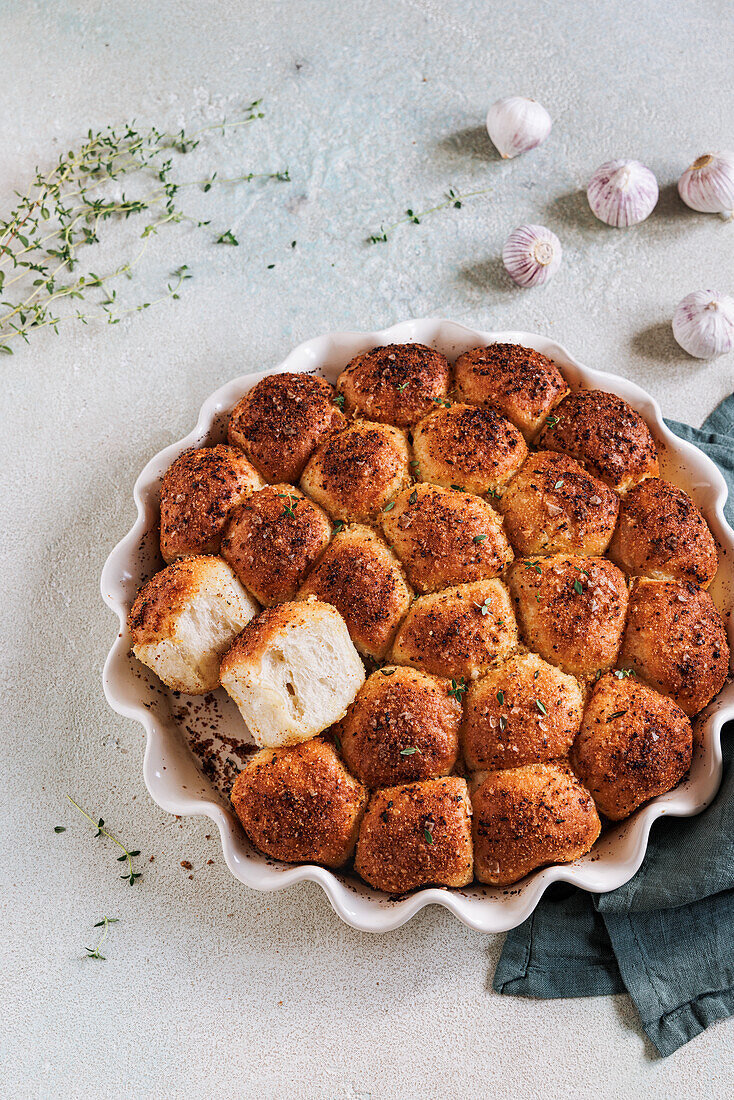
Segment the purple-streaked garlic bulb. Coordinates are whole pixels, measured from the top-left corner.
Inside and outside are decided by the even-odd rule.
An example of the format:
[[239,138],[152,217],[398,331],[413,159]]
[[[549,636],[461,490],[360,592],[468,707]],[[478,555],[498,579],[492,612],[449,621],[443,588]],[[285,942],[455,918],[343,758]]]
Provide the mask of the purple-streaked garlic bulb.
[[649,216],[658,201],[659,193],[658,184],[652,171],[636,160],[614,160],[601,165],[593,174],[587,188],[587,196],[590,208],[597,218],[610,226],[622,228],[642,222]]
[[718,293],[712,290],[703,290],[687,295],[676,307],[672,323],[674,337],[680,346],[693,357],[704,359],[710,359],[726,354],[734,349],[734,297]]
[[730,152],[704,154],[698,157],[682,175],[678,183],[678,189],[681,199],[692,209],[699,212],[717,213],[728,219],[734,217],[734,153]]
[[533,224],[525,224],[514,229],[505,242],[502,255],[504,266],[510,276],[519,286],[530,287],[542,285],[552,277],[560,266],[562,255],[562,248],[558,237],[546,227]]
[[514,96],[498,100],[489,107],[486,125],[491,140],[504,159],[509,159],[537,147],[548,137],[552,126],[552,120],[546,109],[538,102],[529,98]]

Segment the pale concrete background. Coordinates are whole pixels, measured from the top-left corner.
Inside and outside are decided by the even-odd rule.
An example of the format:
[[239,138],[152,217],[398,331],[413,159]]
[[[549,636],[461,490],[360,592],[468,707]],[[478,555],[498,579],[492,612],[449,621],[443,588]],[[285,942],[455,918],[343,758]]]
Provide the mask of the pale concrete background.
[[[133,117],[171,128],[236,115],[250,98],[264,97],[267,117],[239,136],[211,142],[199,165],[266,172],[289,166],[293,182],[211,193],[202,208],[219,231],[232,226],[242,244],[227,249],[184,229],[161,239],[143,276],[152,286],[179,262],[189,263],[195,276],[182,299],[113,327],[72,325],[57,336],[40,332],[29,347],[3,360],[2,680],[4,695],[2,1093],[10,1097],[434,1097],[446,1095],[548,1097],[724,1097],[733,1088],[730,1024],[718,1025],[665,1062],[655,1058],[626,997],[549,1004],[498,997],[488,987],[501,942],[466,930],[443,911],[427,910],[398,932],[376,939],[343,926],[313,885],[270,897],[249,892],[228,874],[206,821],[177,821],[153,806],[142,783],[142,730],[106,708],[99,673],[116,625],[98,595],[98,574],[109,549],[133,521],[131,484],[147,457],[188,431],[205,396],[230,376],[278,362],[297,341],[333,328],[375,328],[414,315],[440,314],[483,327],[521,327],[551,334],[589,364],[633,377],[657,395],[666,414],[698,423],[732,386],[732,356],[707,366],[686,358],[673,343],[668,324],[676,300],[700,286],[734,287],[733,226],[684,210],[672,187],[684,165],[710,146],[734,145],[731,81],[732,9],[727,0],[614,2],[381,0],[365,3],[158,0],[148,3],[1,0],[0,195],[5,210],[36,164],[46,165],[93,126]],[[643,159],[659,175],[662,202],[649,222],[629,232],[608,231],[590,216],[581,190],[597,163],[625,154]],[[488,102],[508,93],[533,94],[549,108],[556,126],[544,147],[511,163],[500,163],[482,128]],[[508,229],[526,220],[545,222],[562,237],[566,261],[553,283],[538,293],[514,290],[497,260]],[[144,878],[132,890],[119,881],[112,845],[97,840],[63,799],[70,792],[143,853]],[[492,185],[492,194],[397,231],[388,245],[365,247],[364,237],[408,206],[428,207],[451,185],[465,191]],[[116,915],[105,962],[82,960],[94,921]]]

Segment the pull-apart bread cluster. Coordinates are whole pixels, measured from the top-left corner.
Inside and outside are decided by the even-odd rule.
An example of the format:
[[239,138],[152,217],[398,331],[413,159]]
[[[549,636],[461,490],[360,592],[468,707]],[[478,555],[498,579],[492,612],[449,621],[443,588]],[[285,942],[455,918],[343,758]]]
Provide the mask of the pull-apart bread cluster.
[[539,866],[578,859],[593,847],[604,819],[617,822],[684,779],[693,754],[691,720],[721,689],[729,670],[729,651],[722,619],[707,591],[718,566],[717,546],[702,515],[686,492],[660,478],[656,445],[645,422],[623,399],[603,391],[570,390],[559,366],[535,350],[507,343],[466,350],[453,364],[433,348],[411,343],[368,349],[345,366],[335,386],[308,374],[274,374],[258,382],[231,411],[227,443],[185,451],[164,475],[161,490],[161,554],[167,566],[141,588],[129,616],[133,653],[172,689],[197,695],[222,686],[235,701],[258,748],[233,785],[232,802],[250,842],[270,858],[338,867],[349,861],[368,884],[394,894],[426,885],[465,886],[474,878],[497,887],[514,883]]

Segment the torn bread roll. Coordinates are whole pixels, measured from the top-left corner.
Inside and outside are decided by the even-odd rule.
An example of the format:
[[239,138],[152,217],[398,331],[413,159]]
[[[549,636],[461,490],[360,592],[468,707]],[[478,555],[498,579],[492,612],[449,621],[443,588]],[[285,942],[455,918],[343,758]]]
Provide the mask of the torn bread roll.
[[244,629],[222,660],[220,676],[222,685],[237,705],[256,743],[261,747],[273,748],[305,741],[315,736],[343,717],[365,679],[364,668],[341,616],[335,608],[314,599],[280,605],[264,612]]
[[130,611],[129,626],[135,656],[152,670],[169,688],[190,694],[204,694],[218,688],[220,659],[238,633],[258,612],[259,606],[241,585],[228,565],[218,557],[201,556],[177,561],[159,572],[141,588]]

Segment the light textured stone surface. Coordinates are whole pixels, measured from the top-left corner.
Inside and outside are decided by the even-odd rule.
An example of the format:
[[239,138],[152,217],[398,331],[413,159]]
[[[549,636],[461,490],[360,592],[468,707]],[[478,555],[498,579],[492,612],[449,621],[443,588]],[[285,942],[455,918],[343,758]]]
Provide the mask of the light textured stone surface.
[[[147,457],[188,431],[205,396],[228,377],[277,362],[300,340],[334,328],[375,328],[411,316],[440,314],[481,327],[518,327],[551,334],[590,365],[633,377],[656,394],[666,414],[698,423],[731,388],[732,358],[701,365],[677,350],[668,327],[674,304],[692,289],[734,285],[732,226],[686,211],[674,196],[679,170],[709,146],[732,145],[732,9],[727,0],[588,3],[375,0],[371,4],[164,0],[138,5],[95,0],[8,0],[0,6],[1,117],[0,197],[6,209],[36,163],[47,164],[92,126],[133,117],[172,128],[236,115],[247,100],[262,95],[268,117],[237,136],[211,142],[195,162],[204,172],[290,169],[293,182],[193,195],[195,204],[219,231],[232,226],[241,247],[225,248],[185,228],[160,237],[140,276],[149,293],[181,261],[194,271],[184,297],[111,328],[96,324],[38,336],[3,363],[3,592],[0,604],[5,760],[3,775],[2,1092],[11,1097],[411,1097],[476,1096],[659,1098],[732,1094],[731,1025],[719,1024],[667,1061],[656,1059],[626,997],[548,1004],[494,996],[489,984],[501,939],[478,936],[435,908],[383,938],[355,933],[337,920],[317,887],[306,885],[272,897],[249,892],[229,875],[207,822],[174,819],[152,804],[142,783],[142,730],[106,708],[99,673],[116,624],[98,596],[98,576],[107,552],[133,521],[131,483]],[[650,221],[628,232],[609,231],[591,218],[582,190],[593,167],[617,155],[641,158],[659,175],[662,201]],[[556,120],[548,143],[525,157],[503,164],[489,146],[482,120],[491,99],[513,93],[535,95]],[[547,289],[523,293],[509,285],[498,256],[510,228],[527,220],[545,222],[562,237],[565,265]],[[133,890],[120,881],[115,854],[64,801],[69,791],[143,852],[144,876]],[[466,192],[491,185],[492,193],[396,230],[388,245],[364,246],[365,236],[406,209],[431,207],[450,184]],[[117,916],[104,962],[81,958],[102,915]]]

